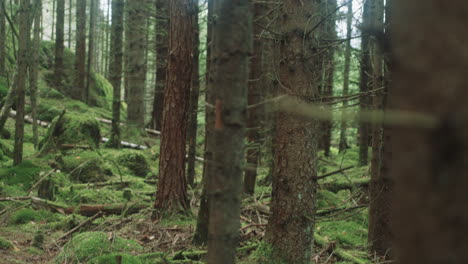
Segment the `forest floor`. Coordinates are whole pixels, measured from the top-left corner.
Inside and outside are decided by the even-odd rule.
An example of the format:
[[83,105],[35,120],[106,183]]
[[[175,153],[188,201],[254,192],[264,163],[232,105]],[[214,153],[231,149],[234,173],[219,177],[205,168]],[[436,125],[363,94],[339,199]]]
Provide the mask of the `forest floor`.
[[[201,189],[200,184],[202,169],[201,162],[197,167],[197,187],[188,191],[192,210],[185,214],[162,217],[159,221],[151,221],[151,208],[157,183],[159,139],[151,135],[142,135],[138,132],[123,130],[123,140],[147,146],[145,150],[118,150],[107,148],[103,145],[94,149],[87,145],[73,144],[64,150],[38,155],[32,143],[32,125],[26,125],[25,146],[25,161],[19,166],[12,166],[11,154],[13,147],[14,121],[9,119],[0,143],[0,264],[21,263],[116,263],[121,256],[123,263],[203,263],[207,248],[192,247],[191,242],[195,227]],[[319,180],[315,237],[314,263],[373,263],[367,252],[367,227],[368,221],[367,200],[368,167],[354,167],[357,163],[357,150],[353,147],[340,155],[333,147],[331,158],[320,156],[318,174],[327,176]],[[254,196],[244,196],[241,219],[241,239],[238,251],[239,263],[270,263],[265,258],[268,254],[268,249],[262,241],[268,219],[271,194],[271,186],[266,179],[269,172],[267,168],[268,161],[266,157],[260,163],[258,184]],[[71,100],[44,98],[42,103],[46,103],[42,115],[52,120],[65,107],[69,113],[87,117],[110,118],[109,110],[89,107]],[[84,205],[120,205],[119,213],[106,215],[91,213],[80,213],[79,206]],[[16,198],[23,196],[36,197],[43,192],[54,202]],[[110,125],[100,123],[100,136],[108,137]],[[200,126],[198,153],[202,156],[203,130]],[[39,128],[40,140],[46,136],[47,128]],[[11,201],[1,201],[6,197],[19,200]],[[75,210],[70,212],[65,209],[73,206]],[[66,235],[79,225],[76,231]],[[338,172],[329,176],[329,172]]]

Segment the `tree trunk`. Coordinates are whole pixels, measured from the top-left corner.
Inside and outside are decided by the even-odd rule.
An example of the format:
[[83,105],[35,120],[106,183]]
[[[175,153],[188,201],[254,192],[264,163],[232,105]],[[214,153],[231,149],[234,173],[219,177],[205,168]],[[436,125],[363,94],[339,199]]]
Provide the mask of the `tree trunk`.
[[160,151],[159,166],[159,170],[160,180],[158,186],[154,208],[162,212],[166,210],[172,211],[185,210],[189,208],[189,204],[187,199],[186,180],[185,176],[186,134],[187,122],[186,115],[189,103],[188,100],[190,91],[192,71],[192,57],[193,41],[191,11],[191,0],[175,0],[170,2],[170,16],[169,49],[172,55],[168,57],[167,78],[164,101],[163,122]]
[[466,88],[466,70],[468,66],[467,49],[468,36],[465,32],[468,25],[468,1],[455,1],[419,0],[413,1],[395,0],[393,10],[394,32],[391,42],[393,46],[395,59],[394,84],[391,89],[389,103],[397,110],[423,113],[431,123],[426,127],[414,125],[392,127],[392,151],[396,154],[393,158],[390,177],[396,178],[395,212],[395,229],[398,258],[398,263],[426,264],[445,263],[463,264],[468,262],[468,214],[466,209],[468,182],[466,175],[468,171],[468,110],[466,103],[468,92]]
[[64,68],[63,64],[64,44],[64,27],[65,5],[65,0],[57,0],[57,7],[56,11],[57,17],[56,26],[55,49],[55,57],[54,72],[55,86],[59,91],[63,91],[63,80],[64,74],[63,72]]
[[88,96],[88,92],[85,88],[85,84],[86,72],[85,68],[86,66],[86,7],[86,1],[76,1],[76,41],[75,72],[75,86],[70,93],[70,94],[73,99],[85,101]]
[[110,56],[112,56],[110,53],[110,28],[109,24],[111,23],[110,18],[111,0],[107,0],[107,4],[108,8],[107,9],[107,13],[105,23],[105,32],[106,36],[105,45],[105,51],[103,52],[104,62],[103,72],[105,77],[109,79],[109,60]]
[[[308,120],[287,112],[278,112],[276,116],[276,121],[274,141],[274,162],[271,216],[267,228],[266,238],[273,248],[271,260],[286,263],[303,264],[311,262],[312,253],[316,190],[316,170],[317,132],[318,122]],[[312,57],[313,46],[314,32],[303,34],[311,30],[311,25],[318,23],[319,16],[315,13],[319,10],[316,2],[310,1],[300,5],[294,0],[283,0],[281,19],[281,32],[283,40],[280,44],[279,61],[279,81],[282,85],[278,89],[277,95],[289,95],[299,102],[315,100],[318,95],[318,77],[316,72],[317,62],[307,59]]]
[[347,110],[348,102],[346,98],[349,92],[349,77],[350,73],[351,51],[351,46],[352,26],[353,14],[352,1],[348,1],[347,6],[348,11],[347,12],[347,31],[345,53],[345,61],[343,77],[343,98],[345,98],[343,102],[343,113],[341,121],[340,135],[339,150],[340,153],[344,151],[348,148],[347,137],[346,139],[347,124],[346,119],[344,114]]
[[230,264],[235,263],[236,255],[236,248],[239,242],[240,213],[243,168],[244,160],[244,149],[249,71],[248,61],[252,51],[252,13],[250,0],[231,1],[227,0],[222,0],[214,2],[214,14],[218,18],[213,27],[213,46],[212,53],[213,61],[211,66],[213,85],[218,91],[216,95],[215,110],[215,123],[209,125],[214,125],[214,136],[213,163],[210,167],[213,171],[212,178],[209,182],[208,191],[210,209],[209,214],[208,263],[221,263]]
[[145,55],[146,15],[146,0],[134,0],[127,3],[127,7],[128,17],[127,21],[128,25],[128,51],[128,68],[125,70],[128,71],[127,119],[129,124],[135,127],[142,128],[144,127],[144,96],[146,76]]
[[90,0],[90,15],[89,28],[88,47],[88,51],[86,71],[86,85],[87,97],[85,98],[85,102],[89,102],[90,85],[93,74],[93,65],[95,62],[93,61],[95,44],[94,45],[95,31],[95,25],[97,4],[98,0]]
[[155,90],[152,115],[151,127],[156,130],[161,130],[162,126],[163,109],[164,97],[164,93],[166,82],[167,56],[168,56],[169,16],[169,2],[164,0],[156,0],[156,26],[155,24],[156,36],[155,48],[156,56],[156,73]]
[[1,77],[5,77],[7,76],[6,71],[6,67],[5,69],[6,63],[6,25],[5,10],[3,9],[4,5],[0,5],[0,75]]
[[198,117],[198,105],[200,85],[199,76],[199,31],[198,16],[199,12],[198,7],[198,2],[193,0],[192,5],[193,32],[192,32],[194,41],[193,42],[193,55],[192,68],[193,66],[192,75],[191,85],[190,100],[190,105],[188,123],[188,148],[187,171],[187,181],[190,186],[194,188],[195,174],[195,163],[196,153],[197,139]]
[[264,74],[262,69],[263,45],[263,41],[260,35],[264,29],[260,24],[259,26],[260,21],[265,15],[267,11],[266,7],[264,3],[254,3],[254,18],[253,33],[254,37],[253,42],[253,55],[251,59],[250,72],[250,77],[248,91],[248,105],[257,105],[257,106],[249,110],[247,117],[247,125],[248,129],[247,133],[247,137],[249,145],[247,148],[246,159],[247,164],[251,169],[245,170],[243,191],[246,193],[252,195],[254,194],[257,175],[257,167],[260,157],[261,148],[260,131],[263,127],[264,108],[263,104],[258,105],[262,100],[266,82],[264,78]]
[[33,121],[33,142],[35,147],[38,147],[38,135],[37,112],[37,102],[38,74],[39,60],[40,36],[41,29],[40,25],[40,21],[42,16],[42,0],[36,0],[35,6],[37,8],[34,19],[34,27],[31,58],[29,69],[30,83],[30,97],[32,113],[31,113]]
[[212,52],[213,15],[213,1],[208,1],[207,25],[206,52],[206,63],[205,86],[205,99],[206,103],[205,110],[205,124],[204,157],[202,184],[202,193],[200,199],[200,205],[195,233],[193,239],[193,244],[197,246],[202,246],[207,244],[208,240],[209,212],[209,204],[207,192],[208,184],[212,176],[213,169],[211,169],[213,157],[214,140],[212,140],[213,136],[214,122],[215,119],[214,114],[214,109],[207,105],[214,105],[216,91],[213,85],[213,79],[211,78]]
[[120,140],[120,119],[121,97],[121,87],[123,56],[123,33],[124,27],[123,23],[124,7],[125,3],[124,0],[112,0],[112,24],[111,28],[110,59],[109,71],[110,81],[113,87],[112,123],[110,141],[109,145],[117,148],[121,148]]
[[[361,54],[360,77],[360,81],[359,85],[361,93],[366,93],[370,90],[369,87],[369,78],[372,74],[372,70],[369,51],[370,37],[368,33],[364,30],[370,27],[371,20],[370,15],[370,5],[372,0],[364,0],[362,22],[363,27],[361,41]],[[368,156],[370,125],[366,122],[360,122],[359,125],[359,165],[364,166],[368,164]],[[365,111],[369,109],[370,103],[370,95],[361,97],[359,102],[360,106],[360,111]]]
[[30,9],[30,0],[21,0],[20,4],[19,23],[19,45],[17,67],[18,67],[17,71],[16,96],[16,109],[17,113],[15,125],[15,138],[14,147],[13,164],[16,165],[21,164],[23,157],[24,122],[25,94],[25,88],[27,72],[28,56],[28,52],[30,33],[29,17]]
[[52,15],[52,19],[51,23],[52,21],[51,30],[51,41],[54,41],[55,33],[54,31],[55,27],[55,23],[56,17],[55,19],[56,2],[58,0],[52,0],[52,9],[51,11]]
[[68,49],[71,49],[72,35],[72,14],[73,4],[73,0],[69,0],[69,5],[68,3],[69,8],[68,13]]

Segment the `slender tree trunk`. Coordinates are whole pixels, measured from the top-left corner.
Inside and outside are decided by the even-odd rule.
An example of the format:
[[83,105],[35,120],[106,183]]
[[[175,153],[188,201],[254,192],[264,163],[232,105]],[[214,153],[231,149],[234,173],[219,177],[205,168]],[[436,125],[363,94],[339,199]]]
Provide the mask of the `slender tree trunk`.
[[204,161],[202,183],[202,193],[200,199],[200,207],[197,219],[197,224],[193,240],[193,244],[199,246],[207,245],[208,239],[209,213],[209,204],[207,190],[213,171],[211,168],[212,164],[214,143],[213,139],[214,119],[215,121],[214,113],[214,109],[207,105],[214,105],[216,91],[213,85],[213,79],[211,78],[212,52],[212,46],[213,11],[213,1],[208,1],[207,25],[206,54],[205,92],[205,101],[207,106],[205,108],[205,130]]
[[390,103],[397,110],[424,113],[425,119],[420,118],[411,126],[395,126],[392,130],[394,156],[390,175],[396,179],[395,228],[398,258],[398,263],[426,264],[447,263],[459,264],[468,263],[468,213],[466,209],[468,181],[467,175],[468,169],[468,109],[465,104],[468,93],[466,86],[466,70],[468,66],[467,51],[468,36],[465,32],[468,25],[468,1],[452,1],[420,0],[412,1],[396,0],[394,4],[394,34],[391,42],[394,48],[395,61],[394,84],[390,91]]
[[86,5],[86,1],[76,1],[76,45],[75,76],[75,86],[70,93],[73,99],[85,101],[88,96],[88,92],[85,85],[86,71],[85,69],[86,65]]
[[37,9],[34,18],[34,28],[32,46],[32,51],[30,61],[29,71],[30,85],[30,97],[32,113],[33,125],[33,142],[35,147],[39,146],[38,145],[38,135],[37,112],[37,104],[38,95],[37,97],[38,77],[39,58],[40,38],[40,34],[41,30],[40,23],[42,15],[42,0],[36,0],[35,5]]
[[200,84],[199,77],[199,33],[198,14],[199,14],[197,1],[193,1],[192,13],[193,25],[193,30],[192,34],[194,39],[193,44],[192,78],[191,82],[190,103],[188,126],[188,148],[187,171],[187,181],[190,186],[194,188],[195,174],[195,161],[196,155],[198,119],[198,104]]
[[[345,52],[345,61],[343,77],[343,98],[346,98],[349,92],[349,77],[350,73],[351,51],[351,46],[352,26],[353,14],[352,1],[348,1],[347,6],[348,9],[347,14],[347,36]],[[348,101],[345,99],[343,102],[343,113],[341,123],[340,135],[339,150],[340,153],[348,148],[347,137],[346,139],[347,124],[344,112],[347,111]]]
[[23,157],[24,122],[25,94],[25,88],[27,72],[28,56],[28,52],[30,33],[29,17],[30,9],[30,0],[20,0],[19,27],[19,35],[18,66],[17,70],[18,72],[17,76],[16,99],[16,110],[17,112],[15,126],[15,138],[14,149],[13,164],[16,165],[21,164]]
[[154,208],[161,212],[164,210],[175,211],[189,209],[189,204],[187,198],[185,171],[186,137],[187,120],[186,116],[189,104],[188,100],[190,91],[192,71],[192,56],[193,42],[192,25],[193,21],[190,16],[191,8],[191,0],[175,0],[170,2],[170,18],[169,49],[173,53],[168,58],[167,77],[164,101],[163,123],[161,141],[159,164],[159,172],[160,178],[158,186]]
[[6,63],[6,24],[5,11],[3,8],[4,4],[0,5],[0,76],[5,77],[7,76],[6,71],[6,67],[5,69]]
[[247,125],[248,129],[247,134],[249,145],[247,149],[246,160],[248,168],[245,172],[244,177],[244,184],[243,189],[245,193],[252,195],[254,194],[257,175],[257,166],[259,161],[261,149],[260,132],[262,128],[264,114],[263,105],[258,105],[262,100],[266,82],[264,76],[262,68],[263,46],[263,41],[260,35],[264,29],[260,24],[259,26],[260,21],[267,11],[264,3],[255,3],[253,18],[255,22],[253,28],[253,33],[254,37],[253,44],[253,55],[251,59],[250,72],[250,77],[248,91],[248,105],[257,105],[256,107],[249,110],[247,117]]
[[111,4],[111,0],[107,0],[107,4],[108,8],[107,9],[107,13],[105,25],[106,38],[105,47],[105,51],[103,52],[104,62],[104,67],[103,71],[106,78],[109,78],[109,60],[110,56],[112,56],[110,53],[110,32],[111,30],[109,25],[110,23],[110,14]]
[[90,11],[89,29],[88,48],[88,52],[86,70],[86,84],[87,97],[85,98],[85,102],[89,102],[90,88],[91,79],[93,78],[93,65],[95,62],[93,61],[95,44],[95,28],[96,14],[97,4],[98,0],[90,0]]
[[220,90],[216,93],[215,112],[215,120],[214,129],[214,138],[215,146],[213,150],[213,177],[208,188],[208,195],[210,200],[208,247],[208,263],[223,263],[228,264],[235,263],[236,255],[236,248],[239,242],[240,214],[243,166],[244,162],[244,149],[249,71],[248,59],[252,51],[252,13],[250,0],[231,1],[227,0],[222,0],[214,2],[214,11],[217,21],[213,28],[213,48],[212,52],[213,60],[212,70],[213,86]]
[[120,131],[120,119],[121,97],[121,84],[123,60],[123,32],[124,28],[123,21],[125,0],[112,0],[112,21],[111,32],[110,55],[111,56],[110,61],[109,69],[110,81],[113,87],[112,123],[110,142],[110,146],[117,148],[121,148]]
[[56,12],[57,16],[56,26],[55,49],[55,59],[54,70],[55,86],[59,91],[63,90],[63,82],[64,74],[63,72],[64,68],[63,64],[64,44],[64,28],[65,6],[65,0],[57,0],[57,7]]
[[[372,74],[372,70],[371,66],[369,49],[370,37],[368,33],[364,30],[362,31],[361,46],[361,54],[360,77],[360,81],[359,85],[361,93],[366,93],[370,90],[369,87],[369,78]],[[359,165],[364,166],[368,164],[368,157],[369,139],[370,127],[368,123],[364,122],[360,122],[359,127]],[[371,20],[370,15],[370,5],[372,0],[364,0],[363,10],[362,23],[364,29],[369,28]],[[369,109],[370,103],[370,96],[364,96],[360,98],[360,111],[365,111]]]
[[128,72],[127,119],[132,126],[143,128],[144,126],[144,96],[146,76],[145,65],[145,46],[146,5],[146,0],[136,0],[132,1],[129,1],[127,6],[128,16],[128,49],[128,68],[126,69]]
[[169,2],[164,0],[156,0],[156,26],[155,24],[156,36],[155,48],[156,56],[156,75],[155,90],[152,115],[151,127],[157,130],[161,130],[162,126],[163,107],[164,99],[164,93],[166,82],[166,74],[168,50],[169,18],[169,7],[168,9]]
[[72,14],[73,4],[73,0],[69,0],[68,24],[68,49],[71,49],[72,35]]
[[51,32],[51,40],[54,41],[55,35],[55,31],[54,33],[55,27],[55,23],[56,17],[55,19],[56,5],[56,1],[58,0],[52,0],[52,19],[51,23],[52,21]]
[[[311,121],[287,112],[278,112],[276,116],[276,121],[274,141],[274,163],[271,214],[267,228],[266,238],[273,248],[271,260],[285,263],[304,264],[311,262],[312,253],[316,190],[317,186],[314,178],[316,174],[317,130],[318,125],[316,121]],[[306,34],[319,18],[316,13],[319,9],[316,2],[304,2],[300,5],[294,0],[283,0],[281,19],[281,32],[283,40],[280,44],[279,71],[279,80],[281,84],[277,95],[288,95],[299,101],[306,101],[315,100],[318,95],[318,79],[315,72],[317,63],[306,58],[312,57],[314,33]]]

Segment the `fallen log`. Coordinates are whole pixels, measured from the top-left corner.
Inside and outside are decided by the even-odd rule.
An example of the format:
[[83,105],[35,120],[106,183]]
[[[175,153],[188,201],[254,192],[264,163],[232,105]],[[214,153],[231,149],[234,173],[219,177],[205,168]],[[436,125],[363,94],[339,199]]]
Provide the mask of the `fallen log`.
[[[357,264],[364,264],[369,263],[367,260],[356,257],[351,254],[345,250],[340,248],[336,247],[336,243],[328,241],[328,239],[321,236],[316,233],[318,232],[314,232],[314,243],[324,248],[328,249],[333,252],[329,252],[330,254],[334,254],[335,255],[340,259],[344,261],[346,261]],[[330,243],[334,244],[333,248],[329,246]]]
[[341,169],[330,172],[316,177],[317,181],[319,179],[323,179],[330,176],[343,172],[350,169],[354,168],[356,166],[347,166],[349,167],[341,168]]
[[325,189],[335,193],[342,190],[348,190],[358,188],[368,188],[370,180],[367,178],[364,178],[360,179],[354,180],[347,182],[341,182],[343,181],[337,182],[330,182],[319,184],[319,186],[323,189]]
[[[145,132],[146,132],[153,135],[160,136],[161,134],[161,132],[156,130],[145,128]],[[111,125],[112,123],[112,121],[107,119],[96,117],[96,120],[105,124]],[[122,123],[121,121],[120,126],[125,126],[125,123]]]
[[93,221],[98,218],[102,216],[102,214],[100,211],[93,216],[87,219],[75,227],[70,230],[59,238],[59,240],[65,239],[66,238],[70,235],[74,233],[80,229],[81,228],[85,226]]
[[133,182],[127,181],[110,181],[106,182],[101,182],[91,183],[75,184],[72,186],[79,188],[77,189],[86,188],[94,188],[110,186],[114,186],[114,185],[123,187],[127,187]]

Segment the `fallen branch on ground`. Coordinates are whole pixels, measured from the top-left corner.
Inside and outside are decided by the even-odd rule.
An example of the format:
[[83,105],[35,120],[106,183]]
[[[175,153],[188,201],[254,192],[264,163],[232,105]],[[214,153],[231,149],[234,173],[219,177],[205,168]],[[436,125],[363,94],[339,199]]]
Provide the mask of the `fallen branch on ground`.
[[72,229],[70,230],[59,238],[59,240],[65,239],[66,238],[70,235],[77,231],[81,228],[90,223],[99,217],[100,217],[102,216],[102,212],[98,212],[93,216],[92,217],[87,219]]

